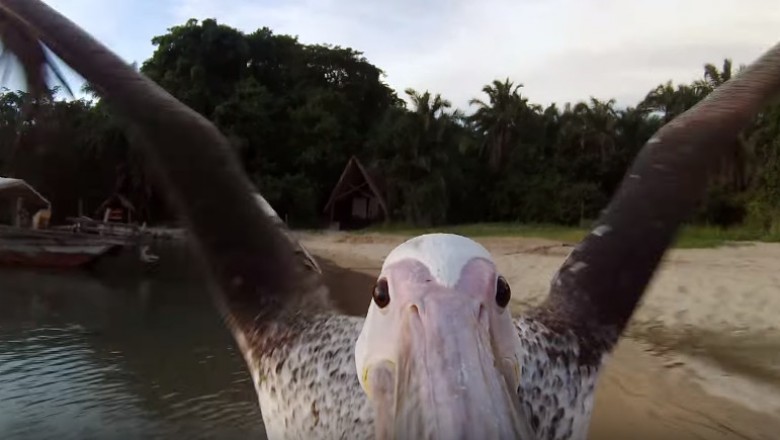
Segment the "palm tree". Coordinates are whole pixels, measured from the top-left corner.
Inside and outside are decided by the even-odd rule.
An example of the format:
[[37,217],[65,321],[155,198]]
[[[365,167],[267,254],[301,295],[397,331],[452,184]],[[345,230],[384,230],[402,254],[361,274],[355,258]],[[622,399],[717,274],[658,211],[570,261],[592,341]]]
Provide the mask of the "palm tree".
[[580,102],[573,106],[567,104],[561,120],[561,131],[562,139],[566,139],[567,143],[573,144],[585,154],[597,154],[601,163],[605,163],[607,157],[615,150],[616,144],[615,138],[618,115],[614,108],[615,100],[601,101],[591,96],[590,102]]
[[[739,191],[747,187],[751,159],[753,155],[751,144],[747,140],[743,132],[732,144],[727,155],[721,160],[714,179],[714,183],[729,187],[733,190]],[[709,93],[732,78],[732,60],[727,58],[723,62],[720,71],[714,64],[708,63],[704,65],[704,78],[693,83],[697,86]],[[745,68],[740,66],[739,71]]]
[[711,85],[713,89],[728,81],[732,76],[732,61],[729,59],[724,59],[722,70],[719,71],[714,65],[709,63],[705,65],[704,70],[705,70],[704,75],[706,81]]
[[679,85],[675,88],[670,80],[666,83],[658,86],[648,94],[638,107],[643,110],[655,111],[663,113],[663,122],[667,123],[692,107],[700,101],[711,89],[701,84],[687,85]]
[[513,84],[508,78],[503,81],[495,80],[489,85],[484,86],[482,90],[488,97],[487,103],[479,99],[471,99],[469,104],[478,106],[477,110],[470,118],[479,132],[483,134],[484,138],[483,151],[487,151],[490,169],[497,172],[510,147],[519,138],[518,127],[524,113],[528,111],[527,98],[522,97],[518,91],[524,85],[520,84]]
[[422,94],[411,88],[407,88],[405,92],[411,101],[414,113],[422,117],[424,122],[424,126],[427,130],[433,122],[440,117],[445,115],[447,109],[451,108],[451,102],[441,97],[439,93],[432,97],[431,93],[427,90]]
[[419,225],[430,226],[444,221],[447,208],[447,187],[443,172],[447,167],[451,154],[450,147],[458,144],[453,140],[455,124],[460,117],[460,113],[449,111],[451,103],[437,94],[433,95],[428,91],[421,93],[410,88],[405,91],[411,103],[411,112],[405,115],[406,121],[400,138],[396,138],[395,157],[390,160],[390,170],[402,195],[406,221]]

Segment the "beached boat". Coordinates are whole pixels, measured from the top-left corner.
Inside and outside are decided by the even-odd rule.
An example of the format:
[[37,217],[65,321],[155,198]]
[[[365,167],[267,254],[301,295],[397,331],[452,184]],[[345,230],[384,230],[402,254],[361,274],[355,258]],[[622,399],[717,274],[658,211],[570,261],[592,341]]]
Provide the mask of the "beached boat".
[[123,245],[120,241],[101,238],[94,238],[86,234],[76,234],[45,230],[28,230],[20,228],[0,226],[0,265],[9,266],[43,267],[54,268],[73,268],[86,266],[115,249]]
[[92,235],[47,229],[51,211],[51,204],[46,198],[22,179],[0,177],[0,265],[11,266],[62,268],[72,268],[86,266],[124,243],[120,240]]
[[12,241],[0,239],[0,265],[7,266],[18,266],[44,268],[72,268],[85,266],[91,263],[117,246],[112,244],[51,243],[43,242],[37,240],[29,241]]

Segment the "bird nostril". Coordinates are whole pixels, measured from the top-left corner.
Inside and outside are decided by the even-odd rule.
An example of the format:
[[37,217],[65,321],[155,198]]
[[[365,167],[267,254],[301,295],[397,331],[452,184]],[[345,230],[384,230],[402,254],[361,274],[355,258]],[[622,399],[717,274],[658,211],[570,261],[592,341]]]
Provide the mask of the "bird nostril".
[[411,312],[418,315],[418,316],[420,315],[420,311],[418,306],[415,304],[411,304],[410,307]]
[[485,308],[483,304],[480,304],[478,309],[477,316],[477,322],[482,322],[483,317]]

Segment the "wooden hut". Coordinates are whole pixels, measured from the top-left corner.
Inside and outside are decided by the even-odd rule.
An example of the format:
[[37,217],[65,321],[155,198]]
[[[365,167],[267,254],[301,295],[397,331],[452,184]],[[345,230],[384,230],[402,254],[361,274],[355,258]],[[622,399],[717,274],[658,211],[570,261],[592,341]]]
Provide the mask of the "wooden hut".
[[51,210],[51,203],[24,180],[13,178],[0,177],[0,224],[25,228],[46,228]]
[[358,229],[381,221],[385,221],[390,217],[386,201],[382,191],[378,184],[379,179],[369,173],[354,155],[348,162],[337,183],[333,189],[324,210],[329,219],[332,228],[339,229]]
[[131,202],[124,196],[118,193],[114,193],[99,206],[96,212],[96,218],[101,219],[105,222],[126,223],[132,223],[135,212],[135,208]]

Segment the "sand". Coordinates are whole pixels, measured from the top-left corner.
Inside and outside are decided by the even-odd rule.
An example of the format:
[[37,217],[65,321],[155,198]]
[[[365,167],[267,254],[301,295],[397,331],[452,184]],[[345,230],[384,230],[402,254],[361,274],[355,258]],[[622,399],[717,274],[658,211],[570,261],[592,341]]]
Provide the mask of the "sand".
[[[673,250],[668,254],[631,322],[628,333],[611,356],[599,384],[589,439],[649,439],[664,438],[689,439],[780,439],[780,245],[744,243],[715,249]],[[386,254],[407,237],[372,234],[317,233],[300,235],[305,246],[322,261],[337,303],[347,313],[363,316],[368,305],[370,288]],[[547,240],[514,238],[476,239],[492,252],[501,271],[511,283],[513,291],[513,312],[517,314],[544,298],[552,275],[571,249],[571,245]]]

